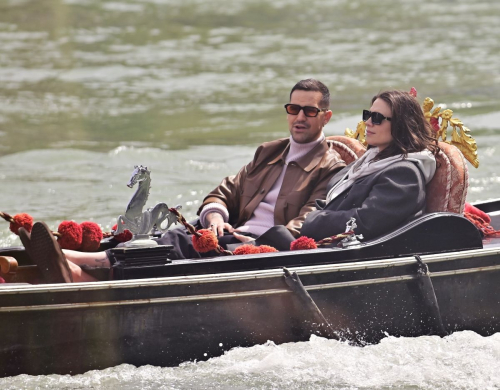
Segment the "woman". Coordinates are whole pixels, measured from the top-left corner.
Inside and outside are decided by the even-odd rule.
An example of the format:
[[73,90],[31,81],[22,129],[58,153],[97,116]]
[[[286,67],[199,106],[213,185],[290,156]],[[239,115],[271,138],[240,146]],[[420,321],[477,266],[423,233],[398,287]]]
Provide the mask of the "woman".
[[357,225],[356,234],[363,234],[365,239],[370,239],[381,235],[399,226],[408,220],[421,215],[425,210],[426,185],[433,177],[436,167],[434,155],[438,152],[437,142],[432,135],[432,131],[417,100],[410,93],[394,90],[380,93],[373,98],[370,110],[363,110],[363,120],[366,124],[366,137],[369,148],[363,156],[336,174],[330,181],[327,187],[327,200],[317,202],[317,210],[307,215],[300,234],[317,240],[344,232],[348,220],[354,216]]

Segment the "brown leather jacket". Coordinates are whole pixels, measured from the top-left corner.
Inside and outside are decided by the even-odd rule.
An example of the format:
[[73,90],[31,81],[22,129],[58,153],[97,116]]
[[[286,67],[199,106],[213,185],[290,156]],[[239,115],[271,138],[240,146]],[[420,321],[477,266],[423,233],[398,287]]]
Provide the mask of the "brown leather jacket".
[[[306,215],[315,209],[315,199],[324,199],[326,195],[326,187],[330,179],[338,170],[345,167],[345,163],[326,139],[310,152],[295,162],[289,162],[277,200],[274,213],[274,221],[276,225],[285,225],[293,235],[297,237]],[[235,228],[241,226],[251,218],[253,212],[269,191],[281,173],[285,162],[285,157],[289,149],[289,137],[262,144],[256,151],[253,161],[241,169],[237,175],[226,177],[204,200],[198,212],[198,216],[205,204],[215,202],[223,204],[229,211],[229,223]]]

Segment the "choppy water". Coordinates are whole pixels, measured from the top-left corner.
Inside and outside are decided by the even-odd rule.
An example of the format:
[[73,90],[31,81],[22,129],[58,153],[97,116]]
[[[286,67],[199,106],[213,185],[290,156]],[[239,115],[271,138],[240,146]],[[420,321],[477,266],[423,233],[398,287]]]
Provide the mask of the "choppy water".
[[437,389],[491,390],[500,388],[500,333],[486,338],[465,330],[442,339],[436,336],[413,338],[384,338],[380,344],[362,348],[350,346],[344,343],[312,336],[310,341],[278,345],[271,342],[249,348],[235,348],[221,357],[211,359],[205,362],[186,363],[174,368],[165,368],[146,366],[137,368],[130,365],[123,365],[100,371],[93,371],[72,377],[56,375],[33,377],[24,375],[0,380],[0,386],[4,389],[39,389],[43,388],[66,389],[234,389],[334,389],[338,390],[371,389],[399,389],[403,390],[426,389],[432,390]]
[[[481,165],[479,169],[470,168],[469,202],[500,197],[500,46],[500,3],[496,0],[399,0],[42,0],[0,0],[0,210],[13,214],[26,212],[54,227],[63,219],[94,220],[108,231],[134,191],[125,186],[135,163],[151,167],[153,183],[149,203],[183,204],[185,216],[192,219],[202,197],[226,175],[235,172],[250,159],[258,143],[288,134],[282,105],[287,102],[289,90],[298,79],[315,76],[331,87],[334,118],[326,129],[327,134],[342,134],[346,126],[353,128],[373,95],[381,89],[417,87],[421,101],[426,95],[454,110],[476,137]],[[121,366],[78,376],[43,376],[0,379],[1,388],[199,388],[466,389],[499,389],[500,338],[496,335],[484,339],[471,332],[461,332],[445,338],[385,339],[382,344],[361,348],[316,338],[306,343],[261,346],[232,350],[223,357],[173,368]],[[19,241],[5,226],[0,231],[0,246],[18,245]]]

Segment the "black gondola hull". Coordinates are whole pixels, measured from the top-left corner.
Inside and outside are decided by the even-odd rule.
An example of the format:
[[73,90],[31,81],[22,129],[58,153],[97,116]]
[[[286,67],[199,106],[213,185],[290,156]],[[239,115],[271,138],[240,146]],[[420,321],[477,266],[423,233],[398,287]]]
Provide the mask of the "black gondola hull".
[[[436,319],[429,314],[429,303],[422,289],[422,279],[414,254],[418,253],[429,268],[431,284],[437,300],[440,317],[446,331],[471,330],[485,336],[500,331],[500,244],[493,239],[483,244],[477,230],[465,226],[452,235],[422,222],[364,246],[345,249],[335,248],[196,261],[181,261],[150,268],[143,274],[151,278],[54,285],[4,285],[0,290],[0,375],[76,374],[126,363],[136,365],[175,366],[185,361],[202,360],[221,355],[229,349],[265,343],[269,340],[278,343],[305,341],[313,334],[322,335],[321,331],[297,295],[287,287],[281,267],[285,265],[298,273],[305,288],[339,337],[359,343],[375,343],[387,335],[411,337],[434,333]],[[148,272],[164,272],[154,279]],[[457,216],[454,226],[464,222]]]

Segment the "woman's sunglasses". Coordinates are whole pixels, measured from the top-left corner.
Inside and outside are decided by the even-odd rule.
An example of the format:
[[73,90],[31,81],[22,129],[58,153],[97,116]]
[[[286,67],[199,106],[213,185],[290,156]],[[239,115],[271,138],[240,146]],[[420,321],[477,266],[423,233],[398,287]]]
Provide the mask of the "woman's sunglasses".
[[327,110],[326,108],[320,109],[316,107],[310,106],[302,106],[295,104],[288,104],[284,105],[285,108],[287,113],[291,115],[298,115],[301,110],[303,110],[305,116],[310,117],[316,117],[321,111],[325,111]]
[[386,117],[380,113],[376,112],[372,112],[368,110],[363,110],[362,119],[365,122],[369,119],[371,118],[373,124],[376,125],[380,125],[384,119],[390,121],[391,121],[391,117]]

